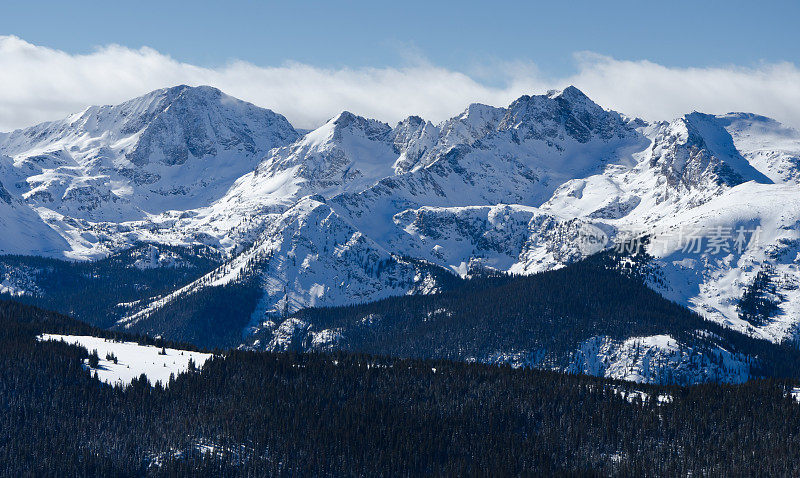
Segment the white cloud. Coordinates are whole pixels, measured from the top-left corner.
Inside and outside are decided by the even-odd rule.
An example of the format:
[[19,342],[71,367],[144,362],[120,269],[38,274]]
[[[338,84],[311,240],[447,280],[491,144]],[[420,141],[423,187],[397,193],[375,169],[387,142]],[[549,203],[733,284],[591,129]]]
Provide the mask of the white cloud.
[[394,68],[325,69],[298,63],[289,63],[274,67],[263,67],[238,61],[213,69],[180,62],[149,48],[135,49],[114,45],[101,48],[89,54],[75,55],[31,44],[12,36],[0,36],[0,132],[65,116],[92,104],[114,104],[162,87],[185,83],[190,85],[209,84],[237,97],[284,114],[297,127],[312,128],[344,109],[393,123],[412,113],[437,121],[455,115],[473,101],[503,106],[524,93],[540,93],[549,88],[575,84],[603,106],[650,119],[667,119],[695,109],[715,113],[731,111],[750,111],[768,115],[795,126],[800,124],[800,77],[800,71],[792,64],[767,64],[753,68],[669,68],[646,61],[621,61],[588,53],[577,55],[578,73],[568,78],[544,78],[533,65],[519,62],[491,65],[476,69],[473,77],[414,58],[409,66]]
[[647,61],[621,61],[589,53],[578,54],[579,73],[569,80],[602,105],[628,114],[652,120],[672,118],[691,111],[699,111],[718,114],[736,111],[752,112],[769,116],[796,127],[800,127],[800,69],[790,63],[764,64],[754,68],[745,68],[736,66],[709,68],[670,68]]

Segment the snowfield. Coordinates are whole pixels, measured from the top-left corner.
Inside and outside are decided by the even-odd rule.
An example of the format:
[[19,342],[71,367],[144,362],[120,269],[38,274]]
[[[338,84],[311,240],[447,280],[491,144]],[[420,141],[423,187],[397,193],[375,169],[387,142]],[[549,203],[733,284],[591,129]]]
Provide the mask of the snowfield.
[[[100,380],[109,384],[129,384],[133,379],[145,374],[151,383],[161,382],[166,387],[172,374],[177,375],[186,372],[189,367],[189,361],[192,360],[198,369],[213,355],[211,354],[169,348],[165,348],[166,355],[161,355],[161,348],[153,346],[143,346],[133,342],[115,342],[109,339],[90,336],[81,336],[50,334],[42,334],[38,340],[64,341],[69,344],[83,346],[91,353],[96,350],[99,357],[99,367],[91,369],[92,373],[96,373]],[[117,363],[106,359],[107,354],[112,354],[117,357]],[[86,367],[90,368],[87,362]]]

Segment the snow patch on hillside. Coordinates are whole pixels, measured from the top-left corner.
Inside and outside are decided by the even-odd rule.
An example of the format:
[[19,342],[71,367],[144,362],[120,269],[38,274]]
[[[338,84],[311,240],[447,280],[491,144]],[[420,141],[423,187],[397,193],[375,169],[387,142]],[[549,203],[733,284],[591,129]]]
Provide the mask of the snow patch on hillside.
[[[42,334],[38,340],[62,341],[73,345],[84,346],[91,354],[95,349],[100,358],[98,368],[91,368],[92,373],[96,373],[100,380],[109,384],[129,384],[133,379],[145,374],[151,383],[161,382],[163,386],[168,384],[170,376],[186,372],[189,368],[189,360],[193,361],[198,370],[213,355],[211,354],[168,348],[163,349],[167,355],[161,355],[162,349],[154,346],[145,346],[132,342],[116,342],[110,339],[91,336],[81,336],[50,334]],[[105,358],[112,353],[117,359],[117,363]],[[85,366],[89,368],[88,362]]]
[[741,383],[749,379],[749,366],[747,358],[718,347],[701,350],[687,347],[669,335],[655,335],[642,337],[632,337],[625,340],[615,340],[608,337],[595,337],[583,342],[574,355],[570,365],[566,368],[567,372],[580,373],[641,383],[687,384],[713,382]]

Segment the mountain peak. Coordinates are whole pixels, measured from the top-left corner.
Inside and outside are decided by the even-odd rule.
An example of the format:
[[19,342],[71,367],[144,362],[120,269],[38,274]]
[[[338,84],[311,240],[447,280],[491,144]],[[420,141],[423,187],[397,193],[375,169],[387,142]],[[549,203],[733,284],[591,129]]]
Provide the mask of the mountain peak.
[[422,117],[415,115],[411,115],[401,121],[397,124],[396,128],[407,127],[414,127],[422,125],[426,122]]
[[364,136],[369,139],[374,140],[386,140],[392,129],[389,125],[380,121],[363,117],[352,113],[348,111],[343,111],[330,120],[327,124],[319,128],[330,134],[330,138],[334,140],[339,140],[345,136],[351,135]]
[[396,158],[391,126],[377,120],[365,118],[344,110],[319,127],[309,132],[300,140],[291,145],[272,151],[258,167],[257,172],[259,177],[273,178],[293,168],[297,168],[290,175],[289,181],[298,184],[300,179],[306,188],[305,192],[319,193],[328,198],[350,188],[363,188],[392,173],[391,167]]
[[725,128],[725,124],[716,116],[695,111],[663,125],[663,131],[655,139],[654,155],[650,164],[657,165],[673,184],[682,184],[694,187],[699,186],[706,187],[705,179],[717,184],[732,187],[750,180],[765,184],[773,183],[770,179],[751,165],[738,151],[730,134]]
[[716,117],[717,121],[730,133],[737,149],[752,165],[775,182],[800,185],[800,131],[771,118],[751,113],[730,113]]
[[330,120],[333,124],[340,125],[347,125],[353,122],[358,121],[359,118],[364,119],[346,110],[344,110]]
[[579,89],[572,85],[571,85],[561,90],[549,90],[546,95],[547,97],[552,98],[556,98],[560,97],[572,101],[580,100],[581,101],[593,101]]
[[501,110],[501,109],[496,107],[480,103],[471,103],[467,108],[462,115],[464,117],[479,116],[483,117],[490,116]]
[[598,113],[606,111],[592,100],[580,90],[573,86],[569,86],[561,90],[550,90],[542,95],[523,95],[509,105],[509,110],[516,110],[533,108],[538,109],[550,109],[555,108],[564,110],[579,111],[589,111],[593,113]]
[[219,96],[223,95],[222,91],[215,87],[208,85],[204,85],[192,86],[183,84],[157,89],[142,96],[152,95],[157,96],[176,97],[181,94],[208,95]]
[[171,87],[161,88],[124,102],[118,105],[108,105],[100,107],[90,107],[81,116],[95,114],[104,110],[120,110],[148,115],[158,114],[175,103],[181,101],[210,101],[221,98],[224,94],[216,88],[209,86],[199,86],[177,85]]
[[68,118],[18,130],[6,136],[0,143],[0,153],[14,158],[9,167],[17,174],[38,177],[37,181],[22,184],[18,194],[28,194],[30,204],[45,204],[62,214],[79,214],[85,219],[110,221],[138,219],[144,213],[158,213],[171,209],[188,209],[207,204],[223,195],[235,180],[251,170],[263,156],[273,148],[294,142],[299,136],[286,118],[269,110],[229,96],[212,87],[179,85],[157,90],[114,106],[94,106]]
[[181,85],[160,91],[159,100],[149,104],[136,104],[141,99],[136,99],[122,106],[120,113],[125,118],[127,107],[132,107],[135,113],[141,107],[146,108],[139,115],[127,116],[133,119],[123,130],[128,133],[142,131],[137,147],[127,156],[135,164],[144,164],[153,156],[163,156],[162,162],[169,164],[181,164],[191,157],[199,158],[216,155],[221,144],[236,148],[250,154],[264,153],[273,147],[282,145],[297,138],[297,133],[284,117],[272,111],[226,95],[216,88],[208,86],[192,87]]
[[511,129],[524,130],[524,136],[538,139],[560,137],[562,130],[571,138],[581,143],[586,143],[596,136],[605,141],[615,138],[622,138],[630,134],[632,129],[628,127],[618,113],[606,110],[594,102],[573,85],[560,91],[552,90],[543,95],[523,95],[512,103],[508,108],[508,112],[501,125],[501,129]]

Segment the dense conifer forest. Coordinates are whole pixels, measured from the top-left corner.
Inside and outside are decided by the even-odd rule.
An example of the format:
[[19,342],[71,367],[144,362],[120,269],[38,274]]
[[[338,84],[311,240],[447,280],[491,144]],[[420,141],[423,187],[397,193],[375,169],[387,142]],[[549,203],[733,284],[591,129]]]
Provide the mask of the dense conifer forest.
[[[76,262],[33,256],[0,255],[0,272],[4,272],[10,281],[27,292],[23,295],[0,294],[0,298],[11,298],[51,310],[55,310],[100,327],[111,327],[127,310],[120,308],[118,304],[146,299],[172,291],[211,270],[219,264],[220,256],[210,248],[201,246],[186,247],[143,244],[96,261]],[[152,254],[162,259],[169,258],[170,262],[156,267]]]
[[267,353],[232,351],[216,356],[199,371],[179,375],[164,386],[141,379],[121,388],[99,383],[83,365],[89,351],[57,342],[37,342],[39,332],[88,333],[96,330],[66,317],[11,302],[1,302],[0,311],[0,471],[3,476],[264,476],[530,475],[709,476],[791,476],[800,473],[800,406],[789,394],[795,383],[778,380],[760,380],[741,385],[711,385],[688,387],[645,386],[583,376],[441,360],[413,360],[345,353],[321,354]]

